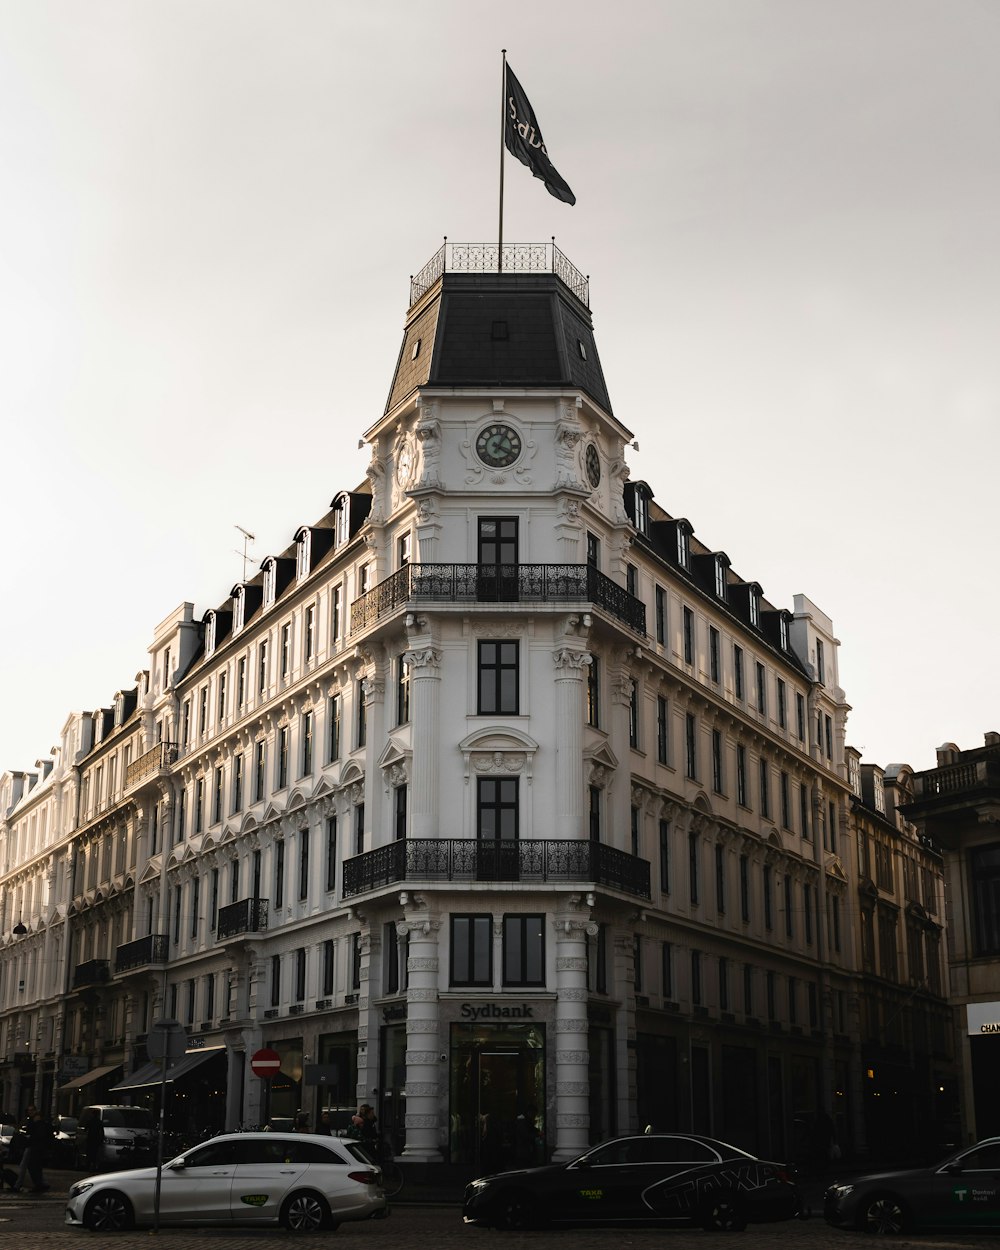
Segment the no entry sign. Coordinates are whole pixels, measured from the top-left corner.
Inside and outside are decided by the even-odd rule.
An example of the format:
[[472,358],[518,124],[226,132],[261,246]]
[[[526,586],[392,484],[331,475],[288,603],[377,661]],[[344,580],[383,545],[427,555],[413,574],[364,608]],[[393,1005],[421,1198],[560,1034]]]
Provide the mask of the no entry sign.
[[256,1076],[269,1078],[279,1073],[281,1062],[280,1057],[277,1052],[269,1048],[263,1048],[256,1051],[251,1058],[251,1069]]

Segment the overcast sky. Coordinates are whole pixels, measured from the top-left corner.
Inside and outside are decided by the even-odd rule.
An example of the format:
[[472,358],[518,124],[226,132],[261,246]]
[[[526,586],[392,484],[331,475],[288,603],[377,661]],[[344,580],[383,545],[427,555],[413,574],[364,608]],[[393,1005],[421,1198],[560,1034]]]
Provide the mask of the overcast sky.
[[222,602],[242,573],[240,525],[255,533],[254,568],[365,473],[358,437],[382,413],[402,332],[409,280],[441,242],[496,239],[501,47],[535,106],[553,162],[578,196],[575,208],[556,201],[518,163],[507,160],[506,240],[556,240],[590,281],[597,340],[615,412],[640,440],[631,473],[780,607],[803,591],[834,619],[850,713],[847,738],[871,762],[931,767],[938,743],[976,746],[1000,721],[995,510],[1000,396],[1000,4],[987,0],[568,0],[530,5],[414,0],[0,0],[0,534],[4,563],[0,642],[0,769],[29,767],[52,746],[69,711],[103,706],[143,668],[155,625],[185,599],[201,612]]

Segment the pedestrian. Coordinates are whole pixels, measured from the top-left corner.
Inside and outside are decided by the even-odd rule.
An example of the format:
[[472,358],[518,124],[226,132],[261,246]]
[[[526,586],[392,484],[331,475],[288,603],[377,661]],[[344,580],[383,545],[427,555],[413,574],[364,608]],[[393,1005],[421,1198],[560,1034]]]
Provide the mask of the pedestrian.
[[103,1148],[105,1137],[103,1122],[99,1111],[92,1110],[89,1121],[86,1126],[86,1165],[88,1169],[98,1170],[103,1160]]
[[296,1114],[294,1127],[293,1131],[300,1133],[308,1133],[311,1131],[309,1123],[309,1118],[308,1113],[301,1111]]
[[352,1118],[351,1123],[352,1131],[350,1135],[363,1142],[373,1142],[377,1140],[377,1129],[375,1112],[371,1104],[361,1103],[357,1112]]
[[329,1110],[323,1110],[320,1117],[320,1121],[316,1131],[321,1135],[333,1135],[333,1127]]
[[21,1150],[20,1161],[16,1178],[11,1188],[15,1192],[19,1192],[23,1187],[28,1171],[30,1162],[28,1150],[29,1143],[28,1128],[36,1111],[34,1104],[29,1103],[26,1109],[25,1117],[12,1141],[18,1141]]
[[[44,1181],[43,1168],[47,1152],[53,1138],[53,1129],[36,1108],[32,1108],[32,1113],[27,1123],[26,1131],[28,1139],[23,1164],[32,1182],[31,1194],[41,1194],[49,1190],[49,1185]],[[19,1176],[18,1189],[23,1183],[23,1176]]]

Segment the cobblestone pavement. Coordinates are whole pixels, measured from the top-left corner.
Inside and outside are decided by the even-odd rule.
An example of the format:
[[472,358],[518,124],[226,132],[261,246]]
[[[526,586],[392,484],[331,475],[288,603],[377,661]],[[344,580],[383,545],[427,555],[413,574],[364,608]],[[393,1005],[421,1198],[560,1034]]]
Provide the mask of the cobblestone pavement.
[[[157,1239],[168,1250],[260,1250],[274,1242],[282,1246],[322,1245],[347,1250],[523,1250],[679,1250],[825,1250],[883,1250],[908,1247],[929,1250],[997,1250],[997,1236],[936,1234],[880,1239],[829,1228],[821,1219],[759,1226],[737,1234],[711,1234],[695,1229],[573,1229],[518,1233],[506,1233],[464,1226],[457,1207],[408,1206],[396,1205],[387,1220],[342,1224],[336,1232],[300,1237],[278,1230],[218,1230],[162,1229]],[[5,1196],[0,1208],[0,1249],[84,1250],[98,1245],[116,1250],[149,1250],[152,1234],[147,1230],[96,1239],[93,1234],[62,1226],[63,1208],[61,1197],[28,1200]]]

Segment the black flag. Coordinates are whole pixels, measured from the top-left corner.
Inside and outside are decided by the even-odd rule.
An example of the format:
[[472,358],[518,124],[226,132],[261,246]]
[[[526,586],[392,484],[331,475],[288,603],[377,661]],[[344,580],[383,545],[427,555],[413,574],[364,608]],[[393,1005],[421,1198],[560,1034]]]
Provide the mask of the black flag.
[[506,102],[504,140],[507,149],[532,171],[534,176],[542,180],[550,194],[562,201],[571,205],[575,204],[576,198],[571,189],[555,168],[549,158],[535,114],[522,87],[508,64],[506,68]]

